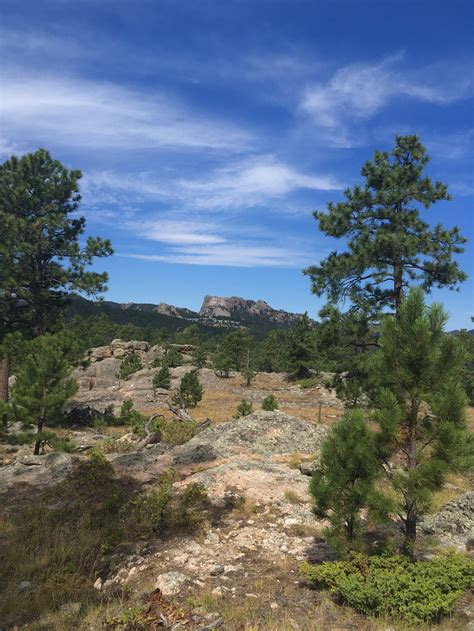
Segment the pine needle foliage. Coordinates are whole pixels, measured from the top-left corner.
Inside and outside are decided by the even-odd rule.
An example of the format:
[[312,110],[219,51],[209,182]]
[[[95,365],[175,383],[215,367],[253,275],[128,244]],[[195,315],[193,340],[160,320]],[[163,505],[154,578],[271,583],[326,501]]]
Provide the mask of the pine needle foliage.
[[389,508],[388,501],[376,489],[374,484],[381,475],[381,470],[374,446],[373,434],[367,424],[361,410],[355,409],[346,412],[342,418],[328,433],[322,444],[320,458],[317,469],[313,475],[310,484],[310,491],[315,500],[314,512],[320,518],[329,520],[330,526],[327,531],[328,538],[334,547],[342,551],[356,547],[362,524],[361,513],[364,509],[368,509],[371,516],[377,520],[386,515]]
[[169,389],[171,384],[171,376],[169,368],[167,366],[163,366],[154,376],[152,382],[153,388],[155,392],[157,388]]
[[380,349],[371,359],[371,372],[378,394],[375,400],[376,411],[374,418],[379,427],[376,439],[376,446],[386,474],[399,498],[399,512],[405,534],[405,551],[412,555],[416,537],[416,529],[420,516],[428,510],[434,492],[441,487],[449,471],[459,471],[473,464],[473,436],[466,431],[465,414],[466,397],[460,379],[464,363],[464,352],[456,336],[444,334],[447,315],[440,304],[433,304],[430,308],[426,307],[422,288],[413,289],[401,305],[398,318],[390,316],[381,324]]
[[185,408],[194,408],[203,396],[203,388],[199,380],[198,375],[196,370],[192,370],[184,375],[181,381],[177,391],[174,396],[174,403]]
[[446,185],[425,176],[424,171],[429,161],[425,148],[416,135],[396,136],[393,149],[389,152],[376,151],[373,158],[363,165],[361,173],[365,180],[364,184],[344,191],[345,200],[338,203],[329,203],[327,212],[314,211],[314,215],[322,232],[331,237],[347,239],[347,251],[334,251],[318,265],[307,268],[304,272],[311,277],[313,292],[318,295],[327,294],[330,302],[335,304],[347,297],[354,305],[380,312],[385,306],[398,312],[406,287],[418,283],[427,291],[434,287],[454,288],[467,277],[452,256],[462,252],[465,241],[458,228],[446,229],[439,223],[432,228],[422,217],[421,208],[427,209],[437,202],[450,199]]
[[56,335],[47,334],[37,338],[30,343],[30,352],[19,370],[12,397],[12,406],[17,417],[25,424],[35,424],[37,428],[37,437],[34,453],[39,454],[41,445],[41,435],[44,428],[56,425],[61,422],[63,409],[67,401],[77,390],[77,383],[71,376],[71,367],[65,356],[61,339]]

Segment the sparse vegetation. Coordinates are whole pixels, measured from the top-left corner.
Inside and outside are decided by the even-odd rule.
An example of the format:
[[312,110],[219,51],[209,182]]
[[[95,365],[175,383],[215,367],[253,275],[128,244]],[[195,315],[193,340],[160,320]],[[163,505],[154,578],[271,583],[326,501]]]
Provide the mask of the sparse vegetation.
[[269,395],[263,399],[262,404],[262,410],[269,411],[274,411],[278,409],[278,402],[274,395],[272,394]]
[[248,401],[244,400],[242,400],[239,404],[237,408],[236,418],[240,418],[241,417],[250,415],[253,411],[252,403]]
[[142,362],[139,355],[135,353],[132,353],[124,358],[121,363],[119,371],[119,375],[121,379],[126,379],[139,370],[143,368]]
[[152,382],[153,388],[155,393],[156,389],[162,388],[165,389],[169,389],[171,385],[171,375],[168,366],[163,366],[154,376]]
[[457,554],[446,555],[430,560],[413,563],[403,556],[385,557],[368,557],[357,553],[351,561],[327,562],[312,566],[306,563],[302,568],[303,573],[316,587],[330,590],[337,597],[364,615],[402,619],[411,624],[424,622],[433,623],[450,614],[458,600],[471,585],[474,578],[474,562],[465,556]]
[[[85,462],[53,490],[37,494],[34,502],[28,502],[0,520],[0,530],[3,542],[0,553],[0,582],[3,594],[0,604],[0,620],[9,626],[34,620],[68,602],[79,600],[87,607],[99,602],[99,596],[93,585],[98,572],[113,568],[115,549],[132,538],[148,539],[195,529],[202,521],[207,505],[205,492],[197,485],[191,485],[180,492],[173,491],[172,485],[176,477],[172,472],[161,478],[150,492],[141,494],[130,480],[116,477],[111,466],[100,453]],[[23,592],[17,586],[26,579],[32,586]]]
[[202,398],[203,394],[203,389],[198,377],[197,370],[192,370],[184,375],[176,392],[172,400],[178,405],[185,408],[194,408]]

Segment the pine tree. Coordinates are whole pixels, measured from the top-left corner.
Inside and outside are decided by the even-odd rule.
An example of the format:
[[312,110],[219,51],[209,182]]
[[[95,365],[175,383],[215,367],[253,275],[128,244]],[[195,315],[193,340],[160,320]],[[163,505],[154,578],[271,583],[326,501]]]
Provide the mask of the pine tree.
[[218,377],[228,378],[233,365],[232,358],[228,353],[226,349],[217,352],[214,358],[213,365],[215,373]]
[[239,372],[246,365],[247,353],[250,349],[252,345],[252,339],[247,330],[240,330],[233,331],[225,337],[221,345],[220,350],[224,355],[230,359],[232,368]]
[[154,375],[152,383],[154,392],[155,393],[157,389],[161,388],[165,389],[169,389],[171,384],[171,375],[168,366],[164,366]]
[[180,366],[183,362],[183,357],[181,353],[176,346],[169,346],[166,351],[166,353],[163,359],[163,365],[170,367],[175,367]]
[[207,353],[204,347],[201,345],[194,350],[192,356],[193,364],[198,368],[202,368],[206,365],[207,359]]
[[300,379],[308,377],[310,373],[310,368],[315,364],[315,338],[314,331],[307,313],[305,313],[291,330],[289,335],[288,344],[288,370],[293,373],[295,378]]
[[398,318],[389,316],[382,324],[379,342],[381,350],[373,355],[371,369],[374,383],[378,389],[375,419],[380,428],[376,444],[386,474],[399,498],[399,512],[405,535],[405,551],[412,556],[419,518],[429,507],[433,492],[441,487],[448,472],[459,470],[472,463],[473,445],[472,436],[466,432],[465,417],[466,398],[460,380],[464,362],[464,353],[456,337],[442,332],[448,317],[440,304],[426,307],[422,288],[412,289],[400,306]]
[[423,175],[430,158],[416,135],[396,136],[394,147],[390,153],[376,151],[373,160],[365,163],[361,172],[366,184],[345,190],[345,202],[328,204],[328,212],[313,212],[321,231],[328,236],[347,239],[348,251],[334,251],[318,265],[307,268],[304,272],[311,277],[313,292],[319,295],[326,293],[333,304],[348,297],[355,304],[378,313],[386,306],[398,312],[406,287],[417,282],[428,292],[433,286],[454,288],[467,278],[453,259],[453,255],[463,252],[463,245],[467,240],[460,235],[459,228],[445,229],[439,224],[432,228],[421,216],[420,207],[428,208],[438,201],[450,199],[446,185]]
[[37,438],[34,453],[39,455],[41,446],[41,435],[45,426],[54,426],[61,421],[64,407],[67,401],[77,390],[77,384],[71,376],[71,367],[65,356],[62,341],[59,336],[46,334],[37,338],[30,343],[30,351],[17,375],[17,379],[12,396],[12,406],[17,417],[24,423],[34,423],[37,427]]
[[242,400],[239,404],[237,408],[237,412],[234,418],[238,418],[250,415],[253,411],[253,407],[251,402],[244,400]]
[[276,398],[273,394],[270,394],[262,400],[262,410],[267,411],[274,411],[278,409],[278,402]]
[[203,396],[203,388],[199,381],[197,371],[193,370],[184,375],[176,392],[173,400],[175,404],[185,408],[194,408]]
[[386,502],[381,494],[375,490],[374,483],[381,474],[381,471],[374,447],[372,434],[368,427],[360,410],[347,411],[337,424],[330,429],[322,444],[320,458],[317,469],[313,475],[310,484],[310,491],[315,500],[314,512],[318,517],[329,520],[328,537],[336,547],[353,547],[357,536],[360,532],[362,510],[369,508],[372,515],[379,515],[386,511]]
[[126,379],[133,374],[143,368],[142,364],[139,354],[133,353],[124,358],[121,363],[119,370],[119,377],[122,379]]
[[[54,160],[44,148],[19,158],[14,155],[0,167],[0,342],[7,333],[21,330],[34,335],[42,335],[57,322],[65,305],[65,295],[72,292],[83,292],[91,296],[106,290],[107,274],[87,271],[94,258],[112,255],[110,241],[89,237],[83,246],[80,241],[85,229],[85,218],[76,216],[80,198],[78,183],[81,177],[81,171],[67,169],[58,161]],[[0,396],[7,397],[8,357],[4,354],[1,371]]]
[[250,349],[248,349],[246,359],[245,364],[242,368],[241,373],[245,381],[246,387],[250,387],[251,383],[255,378],[257,374],[254,369],[253,362],[250,355]]

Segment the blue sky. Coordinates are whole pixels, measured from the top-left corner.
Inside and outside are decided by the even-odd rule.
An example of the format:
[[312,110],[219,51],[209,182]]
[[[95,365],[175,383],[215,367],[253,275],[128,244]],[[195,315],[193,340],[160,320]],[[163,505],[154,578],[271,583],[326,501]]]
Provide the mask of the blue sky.
[[[198,0],[86,0],[2,1],[0,9],[1,98],[0,159],[44,146],[68,166],[82,169],[83,212],[88,220],[88,232],[111,238],[116,254],[96,267],[110,271],[109,299],[123,301],[166,302],[198,309],[205,293],[266,299],[272,306],[316,315],[324,300],[311,296],[309,281],[300,271],[343,245],[320,234],[310,212],[342,198],[342,189],[360,182],[360,167],[376,148],[391,149],[395,133],[419,133],[431,156],[429,173],[448,184],[454,201],[438,204],[424,214],[430,222],[459,226],[470,241],[461,260],[463,268],[472,275],[474,177],[473,62],[474,4],[469,0],[270,0]],[[435,291],[433,297],[444,302],[451,314],[451,326],[471,328],[470,315],[474,313],[472,279],[457,292]]]

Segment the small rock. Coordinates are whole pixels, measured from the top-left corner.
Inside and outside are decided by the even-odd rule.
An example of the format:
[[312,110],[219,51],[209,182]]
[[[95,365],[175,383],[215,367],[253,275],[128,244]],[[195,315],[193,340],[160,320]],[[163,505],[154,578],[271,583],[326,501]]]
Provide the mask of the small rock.
[[171,571],[172,572],[165,573],[158,576],[156,583],[156,588],[160,589],[161,593],[166,596],[176,595],[180,590],[183,583],[187,580],[187,576],[179,572]]
[[224,573],[225,569],[224,566],[220,565],[215,565],[211,568],[210,573],[210,575],[213,576],[218,576]]
[[94,584],[94,588],[99,591],[102,589],[102,580],[99,576],[99,578],[97,578]]
[[127,433],[116,440],[116,443],[120,444],[127,443],[131,443],[138,440],[139,437],[136,434],[132,433]]
[[18,588],[19,588],[19,591],[24,592],[30,590],[32,586],[32,583],[29,581],[24,580],[26,581],[21,581]]
[[270,608],[274,610],[277,609],[278,609],[279,605],[277,604],[279,603],[273,602],[271,603],[270,604]]
[[219,540],[219,538],[217,534],[213,532],[209,532],[206,537],[206,543],[217,543]]

